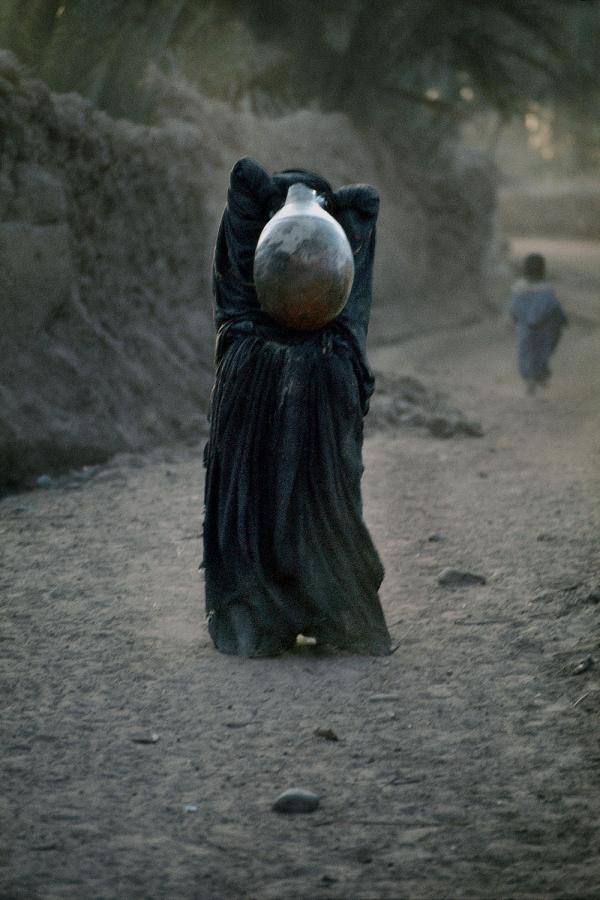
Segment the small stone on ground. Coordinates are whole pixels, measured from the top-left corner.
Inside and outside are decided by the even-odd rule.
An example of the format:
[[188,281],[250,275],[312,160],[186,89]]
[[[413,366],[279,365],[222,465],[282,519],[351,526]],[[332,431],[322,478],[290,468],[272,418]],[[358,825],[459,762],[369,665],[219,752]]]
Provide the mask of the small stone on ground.
[[451,567],[447,567],[442,571],[438,577],[438,583],[443,586],[463,586],[482,585],[486,584],[486,578],[481,575],[458,569]]
[[273,810],[280,813],[294,814],[312,812],[318,808],[320,799],[319,796],[312,792],[301,788],[291,788],[280,794],[273,804]]

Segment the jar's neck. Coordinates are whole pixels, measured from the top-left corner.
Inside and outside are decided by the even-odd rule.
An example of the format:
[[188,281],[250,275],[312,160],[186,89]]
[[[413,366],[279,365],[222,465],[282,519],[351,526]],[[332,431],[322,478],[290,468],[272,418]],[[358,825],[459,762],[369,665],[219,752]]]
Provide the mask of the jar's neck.
[[317,191],[302,183],[298,182],[289,187],[286,199],[286,203],[304,203],[306,204],[318,202]]

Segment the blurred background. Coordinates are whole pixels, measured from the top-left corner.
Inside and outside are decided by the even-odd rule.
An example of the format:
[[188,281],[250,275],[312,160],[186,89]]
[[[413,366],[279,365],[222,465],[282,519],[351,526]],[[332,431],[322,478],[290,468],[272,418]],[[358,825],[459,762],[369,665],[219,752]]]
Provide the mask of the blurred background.
[[17,485],[39,472],[106,460],[112,453],[202,436],[212,376],[211,255],[232,164],[249,154],[271,169],[301,166],[319,171],[333,183],[370,182],[382,195],[371,341],[380,342],[502,314],[511,277],[506,235],[600,238],[600,3],[595,0],[354,0],[170,0],[4,0],[0,6],[0,442],[0,484]]

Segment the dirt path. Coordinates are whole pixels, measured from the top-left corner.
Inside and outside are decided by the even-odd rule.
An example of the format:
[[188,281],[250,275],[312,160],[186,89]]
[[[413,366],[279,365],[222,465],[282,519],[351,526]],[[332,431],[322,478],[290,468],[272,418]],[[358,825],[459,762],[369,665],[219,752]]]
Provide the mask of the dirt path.
[[[89,478],[67,480],[60,487],[7,497],[0,504],[3,683],[1,896],[25,898],[294,898],[596,897],[600,892],[600,751],[598,726],[600,654],[598,620],[600,504],[600,246],[544,241],[561,294],[574,320],[556,359],[554,381],[544,397],[526,398],[514,371],[512,336],[504,322],[484,323],[461,333],[432,336],[378,351],[371,357],[379,369],[412,373],[445,391],[484,425],[485,437],[439,441],[413,429],[378,433],[366,444],[365,513],[387,567],[383,598],[397,650],[389,659],[321,656],[309,646],[278,660],[252,661],[221,657],[210,647],[203,624],[200,574],[201,465],[197,447],[163,451],[142,458],[121,457]],[[322,795],[320,810],[307,816],[281,817],[269,808],[280,790],[303,786]],[[437,575],[449,564],[485,575],[486,585],[453,590],[438,586]],[[332,729],[339,740],[317,736],[315,729]],[[439,530],[445,540],[428,541]]]

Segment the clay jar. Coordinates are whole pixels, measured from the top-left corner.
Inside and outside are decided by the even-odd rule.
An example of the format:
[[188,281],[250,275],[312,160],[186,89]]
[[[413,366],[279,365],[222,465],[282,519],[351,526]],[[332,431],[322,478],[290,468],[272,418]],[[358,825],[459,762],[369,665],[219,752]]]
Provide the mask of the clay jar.
[[280,324],[295,330],[313,330],[323,327],[342,311],[350,293],[354,275],[354,266],[352,252],[346,235],[339,223],[318,204],[316,192],[300,182],[289,187],[285,204],[266,225],[259,238],[254,258],[254,281],[258,299],[263,309]]

